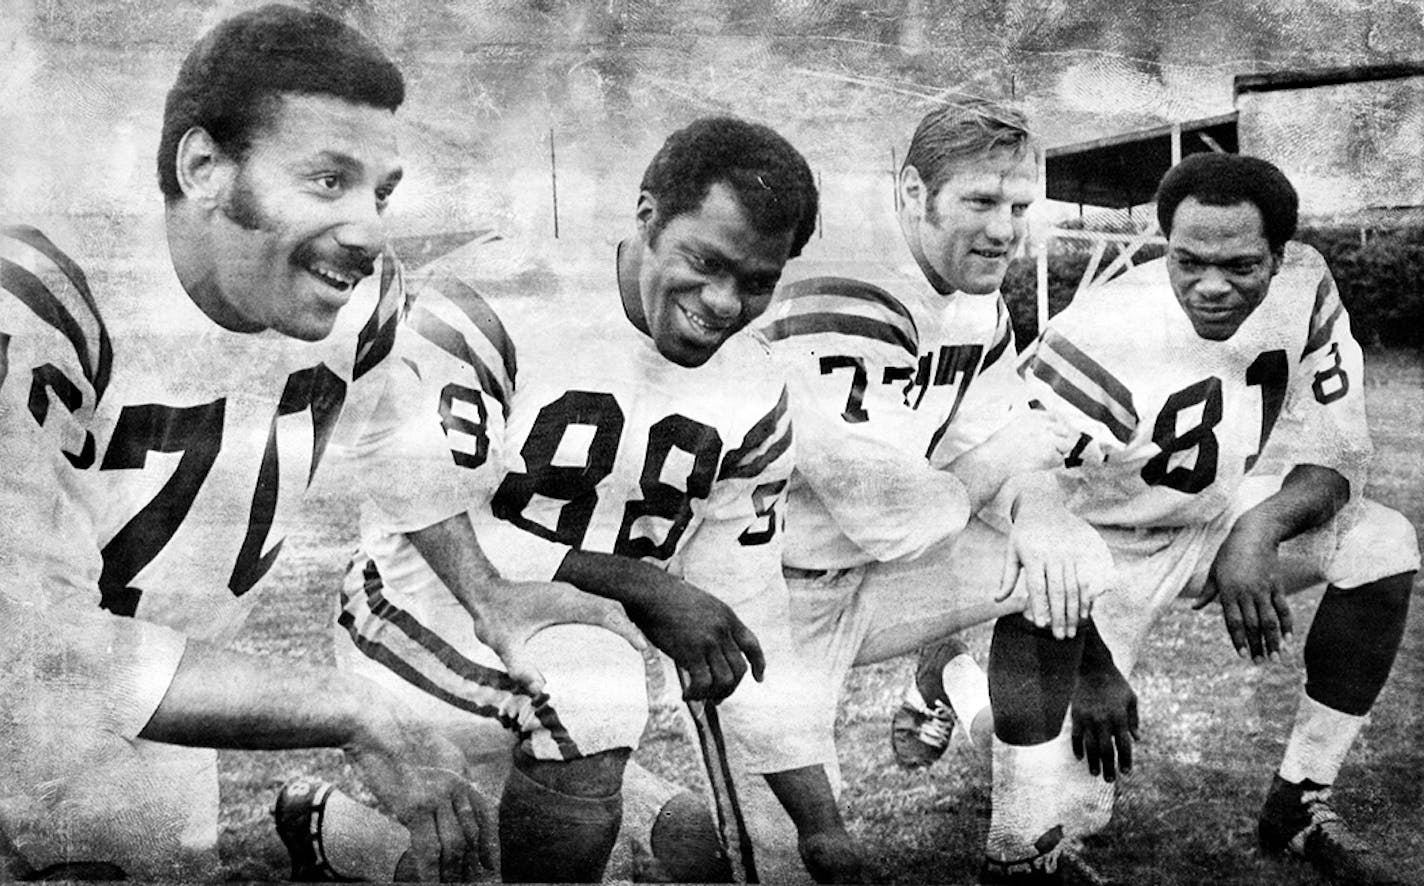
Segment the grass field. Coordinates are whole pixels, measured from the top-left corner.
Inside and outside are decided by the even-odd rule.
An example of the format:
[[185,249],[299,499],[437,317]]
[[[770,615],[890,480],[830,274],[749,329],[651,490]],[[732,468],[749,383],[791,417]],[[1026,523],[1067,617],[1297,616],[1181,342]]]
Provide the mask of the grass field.
[[[1304,866],[1261,859],[1255,851],[1255,814],[1284,746],[1302,673],[1297,663],[1255,668],[1235,658],[1215,610],[1194,614],[1183,603],[1157,626],[1133,681],[1142,702],[1143,737],[1134,774],[1122,783],[1115,820],[1088,848],[1101,868],[1124,882],[1172,884],[1280,884],[1321,882]],[[958,747],[928,773],[897,770],[888,750],[888,716],[912,666],[905,660],[859,670],[852,678],[837,730],[847,788],[842,801],[852,830],[866,849],[875,881],[891,883],[972,883],[988,819],[989,783],[987,757]],[[1338,807],[1407,870],[1424,854],[1424,614],[1416,605],[1393,676],[1339,780]],[[326,502],[330,520],[308,526],[289,541],[265,599],[237,642],[243,649],[322,661],[331,659],[329,629],[332,601],[345,559],[353,510],[333,492]],[[222,850],[231,879],[286,879],[285,853],[271,828],[268,809],[278,787],[291,776],[315,773],[350,784],[338,752],[222,754]],[[1377,454],[1367,493],[1424,526],[1424,356],[1400,352],[1370,353],[1367,393]],[[669,713],[656,716],[640,754],[655,772],[690,772],[694,754],[679,741]],[[1318,589],[1295,599],[1299,638],[1319,596]],[[982,628],[970,638],[982,653],[988,637]]]

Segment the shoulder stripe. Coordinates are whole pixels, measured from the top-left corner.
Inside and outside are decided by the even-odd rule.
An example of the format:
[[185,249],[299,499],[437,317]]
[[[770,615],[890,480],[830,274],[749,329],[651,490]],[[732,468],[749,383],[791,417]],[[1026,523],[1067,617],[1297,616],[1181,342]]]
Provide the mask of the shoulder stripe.
[[492,372],[485,360],[472,348],[470,342],[454,327],[425,307],[417,303],[410,313],[409,322],[412,330],[450,355],[472,367],[480,383],[481,388],[499,402],[507,419],[509,410],[509,386],[506,379],[502,379]]
[[751,478],[760,474],[790,448],[793,438],[789,412],[787,389],[783,386],[778,402],[770,411],[755,423],[746,435],[740,446],[726,454],[718,474],[717,480]]
[[1000,297],[997,304],[997,314],[994,340],[984,357],[979,372],[986,370],[1005,354],[1013,341],[1013,330],[1005,303]]
[[356,352],[353,369],[353,380],[358,379],[381,362],[392,350],[405,300],[404,279],[400,264],[392,251],[388,250],[382,255],[382,264],[379,295],[376,307],[358,335]]
[[4,226],[0,233],[0,288],[14,296],[39,318],[59,331],[73,345],[82,371],[99,398],[107,386],[112,366],[112,347],[109,335],[82,269],[37,229],[27,226]]
[[452,276],[444,275],[427,281],[426,286],[437,291],[469,318],[494,348],[504,367],[504,374],[512,385],[517,379],[516,349],[503,324],[495,312],[476,289]]
[[782,289],[781,298],[787,300],[801,299],[810,296],[836,296],[842,298],[872,302],[899,316],[913,328],[915,322],[909,310],[896,298],[884,289],[865,282],[843,277],[821,276],[793,282]]
[[1023,371],[1031,373],[1047,385],[1060,397],[1086,416],[1104,425],[1119,442],[1125,444],[1130,440],[1137,423],[1137,417],[1130,404],[1123,411],[1122,404],[1104,398],[1102,389],[1080,378],[1079,383],[1084,385],[1088,391],[1069,380],[1059,369],[1073,375],[1071,367],[1063,363],[1049,364],[1043,351],[1037,351],[1023,364]]
[[1318,285],[1310,323],[1310,329],[1307,340],[1301,355],[1302,359],[1325,345],[1332,336],[1335,322],[1345,310],[1333,278],[1327,271],[1322,277]]
[[821,313],[796,315],[776,320],[765,327],[764,331],[768,339],[774,342],[795,336],[827,333],[859,337],[881,341],[901,349],[915,357],[918,353],[916,340],[908,335],[900,327],[881,321],[838,313]]
[[1131,392],[1106,369],[1090,357],[1055,329],[1050,328],[1042,335],[1034,351],[1042,356],[1045,349],[1082,375],[1091,385],[1101,389],[1105,395],[1115,401],[1125,413],[1131,414],[1135,424],[1136,416]]

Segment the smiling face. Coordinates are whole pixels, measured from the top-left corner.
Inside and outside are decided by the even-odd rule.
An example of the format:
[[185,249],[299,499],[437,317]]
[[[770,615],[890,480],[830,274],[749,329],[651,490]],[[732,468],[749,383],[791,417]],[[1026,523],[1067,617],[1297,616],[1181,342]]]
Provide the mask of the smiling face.
[[1168,246],[1167,267],[1174,294],[1199,337],[1219,342],[1230,338],[1267,295],[1272,277],[1280,267],[1280,256],[1270,250],[1259,208],[1248,202],[1223,207],[1204,204],[1189,196],[1175,210]]
[[727,339],[765,312],[791,250],[793,231],[765,234],[756,231],[730,188],[716,182],[695,211],[679,214],[658,227],[656,200],[645,191],[639,202],[637,215],[641,255],[637,275],[637,302],[627,305],[634,322],[650,335],[660,354],[685,368],[703,365]]
[[953,173],[931,198],[917,170],[909,166],[901,174],[902,204],[901,223],[908,245],[926,276],[939,292],[991,293],[1000,288],[1010,260],[1024,240],[1027,228],[1027,210],[1037,191],[1037,163],[1033,153],[998,148],[986,154],[956,162]]
[[272,329],[297,339],[316,341],[328,335],[357,283],[371,273],[387,238],[381,214],[400,177],[394,113],[325,95],[282,95],[241,162],[216,151],[211,176],[216,211],[211,213],[202,268],[189,286],[190,295],[221,325],[240,332]]

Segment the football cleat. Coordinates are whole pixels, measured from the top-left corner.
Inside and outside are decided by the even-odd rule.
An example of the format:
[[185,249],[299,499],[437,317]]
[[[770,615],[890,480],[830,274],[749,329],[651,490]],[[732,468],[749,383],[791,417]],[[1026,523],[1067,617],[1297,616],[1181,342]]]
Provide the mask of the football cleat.
[[978,878],[981,884],[1014,884],[1018,886],[1036,886],[1040,884],[1064,884],[1068,886],[1113,886],[1114,881],[1093,868],[1075,849],[1063,840],[1061,826],[1056,826],[1035,840],[1035,853],[1027,858],[1003,860],[986,855]]
[[1353,833],[1341,817],[1329,804],[1331,788],[1307,782],[1291,783],[1276,774],[1262,810],[1258,826],[1259,843],[1264,852],[1274,855],[1289,855],[1309,862],[1321,873],[1334,882],[1353,884],[1404,884],[1405,878],[1364,840]]
[[895,759],[905,769],[927,768],[943,755],[948,746],[957,721],[942,684],[942,676],[945,665],[957,656],[969,654],[967,646],[955,636],[921,650],[915,678],[904,694],[901,704],[891,720],[891,744]]
[[279,792],[272,812],[277,832],[288,851],[292,865],[291,880],[295,882],[354,882],[337,874],[327,860],[323,846],[321,826],[327,798],[334,788],[331,784],[310,778],[299,778],[288,782]]

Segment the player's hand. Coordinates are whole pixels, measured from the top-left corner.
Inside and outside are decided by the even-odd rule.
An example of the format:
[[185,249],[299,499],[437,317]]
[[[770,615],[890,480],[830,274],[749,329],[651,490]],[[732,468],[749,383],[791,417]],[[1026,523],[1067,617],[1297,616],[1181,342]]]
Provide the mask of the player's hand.
[[1102,667],[1092,667],[1079,675],[1071,704],[1071,741],[1074,754],[1080,761],[1086,758],[1090,774],[1096,776],[1101,774],[1105,782],[1114,783],[1118,773],[1129,774],[1132,768],[1133,742],[1140,739],[1137,696],[1127,681],[1114,665],[1107,664]]
[[369,706],[370,714],[355,738],[342,749],[381,807],[409,830],[411,847],[402,861],[402,875],[417,881],[469,881],[477,878],[482,870],[494,870],[497,830],[492,806],[465,777],[465,758],[455,746],[386,695],[380,701]]
[[1038,628],[1051,627],[1056,638],[1075,637],[1080,622],[1090,616],[1093,599],[1111,588],[1114,572],[1112,555],[1101,537],[1089,524],[1060,505],[1037,502],[1020,506],[1012,525],[997,600],[1007,599],[1022,582],[1026,590],[1025,616]]
[[585,624],[613,631],[640,651],[646,649],[647,642],[617,603],[582,591],[561,582],[515,582],[502,580],[494,581],[485,597],[481,612],[473,614],[475,635],[496,653],[510,676],[531,694],[536,695],[544,691],[545,679],[526,652],[528,640],[547,627],[563,624]]
[[1276,541],[1247,531],[1232,530],[1214,557],[1202,594],[1192,608],[1201,610],[1214,599],[1219,599],[1227,631],[1239,656],[1261,665],[1267,658],[1278,661],[1283,646],[1293,635],[1293,622],[1283,585]]
[[732,693],[749,669],[757,682],[763,680],[765,665],[764,656],[757,638],[725,603],[693,585],[659,570],[650,577],[650,586],[625,600],[626,613],[655,647],[671,657],[685,675],[683,699],[720,701]]

